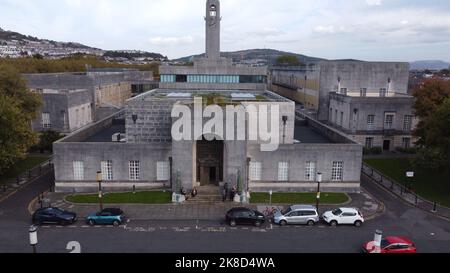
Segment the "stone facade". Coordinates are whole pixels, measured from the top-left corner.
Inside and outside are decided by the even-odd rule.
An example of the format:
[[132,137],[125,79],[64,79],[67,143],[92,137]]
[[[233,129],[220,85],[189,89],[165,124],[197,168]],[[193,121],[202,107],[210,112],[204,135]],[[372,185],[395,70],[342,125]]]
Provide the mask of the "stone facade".
[[[414,114],[412,107],[415,98],[405,94],[392,93],[386,97],[381,97],[373,95],[368,97],[362,97],[358,95],[351,96],[342,94],[332,93],[330,96],[329,124],[333,125],[353,139],[368,148],[381,147],[385,150],[393,151],[397,148],[409,148],[414,147],[415,140],[412,135],[413,130],[417,127],[418,121]],[[392,119],[387,117],[392,115]]]
[[[347,92],[360,92],[361,88],[366,88],[368,93],[379,93],[380,89],[385,88],[393,92],[401,94],[407,94],[409,77],[409,64],[396,62],[368,62],[348,60],[336,61],[323,61],[316,63],[306,64],[301,66],[285,67],[272,67],[270,81],[271,85],[270,89],[276,91],[275,88],[284,88],[284,94],[311,109],[318,111],[318,119],[322,121],[327,121],[329,116],[329,94],[333,92],[339,92],[342,90],[347,90]],[[303,91],[307,94],[304,100]],[[314,100],[308,96],[316,96]],[[319,105],[315,104],[319,101]]]

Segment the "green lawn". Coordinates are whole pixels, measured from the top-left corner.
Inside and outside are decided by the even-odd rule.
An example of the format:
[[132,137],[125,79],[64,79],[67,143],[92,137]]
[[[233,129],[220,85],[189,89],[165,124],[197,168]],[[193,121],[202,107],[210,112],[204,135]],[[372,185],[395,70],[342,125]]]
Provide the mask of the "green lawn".
[[48,160],[49,158],[50,157],[40,156],[30,156],[18,162],[4,174],[5,175],[0,176],[0,184],[14,179],[19,175],[35,167]]
[[449,184],[450,171],[448,171],[441,173],[419,169],[414,169],[411,164],[409,158],[389,158],[385,159],[365,159],[365,163],[373,167],[383,173],[387,176],[404,185],[408,185],[408,178],[405,176],[407,171],[415,171],[415,178],[412,179],[412,188],[419,195],[431,201],[435,201],[444,206],[450,207],[450,182]]
[[[316,204],[317,198],[317,193],[274,193],[272,197],[272,204]],[[321,193],[320,204],[341,204],[345,203],[350,200],[347,195],[342,193]],[[270,197],[268,193],[252,193],[251,196],[251,200],[250,200],[252,204],[269,204],[270,200],[269,201]]]
[[[103,196],[103,203],[108,204],[167,204],[172,202],[172,195],[170,192],[154,191],[144,191],[146,192],[126,193],[108,193]],[[67,196],[66,200],[73,203],[86,204],[94,204],[99,202],[98,194],[90,194],[88,195],[75,195]]]

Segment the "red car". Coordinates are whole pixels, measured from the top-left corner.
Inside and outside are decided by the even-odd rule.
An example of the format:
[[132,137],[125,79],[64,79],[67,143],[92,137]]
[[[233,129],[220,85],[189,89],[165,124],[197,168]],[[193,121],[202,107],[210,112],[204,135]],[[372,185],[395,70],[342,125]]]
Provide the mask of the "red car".
[[[415,246],[413,242],[407,238],[403,237],[394,237],[390,236],[392,237],[387,237],[382,240],[381,245],[381,253],[392,254],[397,254],[416,253],[417,251]],[[363,247],[363,251],[366,253],[373,253],[375,252],[374,241],[373,241],[366,243]]]

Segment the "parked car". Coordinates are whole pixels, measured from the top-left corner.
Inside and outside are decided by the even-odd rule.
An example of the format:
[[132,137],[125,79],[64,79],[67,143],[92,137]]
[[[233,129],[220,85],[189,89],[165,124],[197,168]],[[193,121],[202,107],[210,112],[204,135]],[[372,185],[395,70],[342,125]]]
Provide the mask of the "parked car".
[[328,211],[324,213],[322,217],[324,221],[331,225],[331,226],[344,225],[353,225],[357,227],[361,227],[364,222],[364,218],[362,214],[358,209],[352,208],[340,208],[333,211]]
[[75,223],[77,220],[77,216],[75,213],[62,210],[58,208],[52,207],[48,208],[45,208],[39,209],[35,211],[32,217],[32,220],[33,224],[41,225],[42,224],[52,224],[67,225]]
[[[397,237],[391,236],[383,239],[381,243],[381,253],[392,254],[399,253],[397,254],[417,253],[417,250],[414,244],[410,239],[403,237]],[[363,253],[374,253],[375,249],[374,244],[376,243],[373,241],[363,244]]]
[[290,224],[305,224],[309,226],[313,226],[321,220],[318,213],[316,207],[308,205],[293,205],[282,211],[277,211],[274,216],[274,223],[283,226]]
[[232,208],[226,215],[226,221],[230,226],[234,227],[237,225],[253,225],[257,227],[260,227],[266,221],[265,217],[261,212],[254,210],[246,208]]
[[122,210],[117,208],[106,208],[99,212],[91,214],[90,215],[86,217],[86,222],[90,225],[102,224],[118,226],[129,221]]

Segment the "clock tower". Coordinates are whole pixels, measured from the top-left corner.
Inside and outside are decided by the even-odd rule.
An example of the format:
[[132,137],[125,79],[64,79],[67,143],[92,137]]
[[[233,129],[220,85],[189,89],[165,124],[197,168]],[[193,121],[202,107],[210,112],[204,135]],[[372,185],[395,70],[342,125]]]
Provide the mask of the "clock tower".
[[206,58],[211,59],[220,59],[220,24],[221,20],[220,11],[220,4],[219,0],[207,0],[206,9],[206,18],[205,16],[206,24]]

